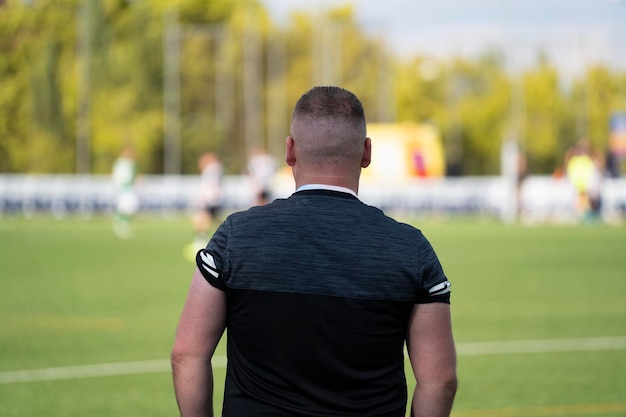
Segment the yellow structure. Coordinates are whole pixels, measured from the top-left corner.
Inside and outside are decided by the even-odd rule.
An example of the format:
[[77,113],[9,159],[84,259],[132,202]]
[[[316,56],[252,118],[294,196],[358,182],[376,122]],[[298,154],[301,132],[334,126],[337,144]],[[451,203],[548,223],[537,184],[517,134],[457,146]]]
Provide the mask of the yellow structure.
[[435,126],[428,124],[407,123],[395,124],[390,123],[386,124],[367,124],[367,133],[372,141],[372,163],[367,169],[363,170],[363,178],[370,179],[399,179],[441,177],[445,174],[445,157],[440,132]]

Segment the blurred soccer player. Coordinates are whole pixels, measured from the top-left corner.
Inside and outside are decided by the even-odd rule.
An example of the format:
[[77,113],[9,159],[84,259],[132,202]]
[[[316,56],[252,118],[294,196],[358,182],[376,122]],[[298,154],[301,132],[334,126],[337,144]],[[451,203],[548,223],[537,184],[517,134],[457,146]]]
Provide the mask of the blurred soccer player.
[[301,97],[294,108],[290,135],[286,141],[286,163],[292,167],[297,191],[288,198],[230,215],[220,226],[205,249],[198,251],[196,269],[178,327],[172,354],[174,385],[181,416],[213,416],[213,379],[211,358],[224,331],[228,327],[227,352],[228,358],[222,416],[360,416],[405,417],[407,398],[403,348],[406,343],[417,385],[412,397],[412,415],[419,417],[449,416],[456,390],[456,357],[450,318],[450,284],[430,243],[419,230],[391,219],[380,210],[362,203],[357,197],[361,170],[370,164],[372,142],[367,138],[364,110],[356,95],[337,87],[315,87]]
[[265,149],[259,147],[254,149],[251,153],[246,168],[247,173],[251,182],[255,199],[255,205],[264,205],[271,201],[271,197],[272,193],[271,188],[276,169],[276,163],[274,157],[268,153]]
[[575,209],[578,216],[583,220],[588,220],[592,217],[598,217],[600,208],[602,178],[604,169],[602,161],[591,150],[588,140],[582,139],[577,142],[576,146],[567,152],[566,157],[565,165],[568,178],[573,186],[576,190],[577,196]]
[[215,153],[209,152],[202,155],[198,160],[198,167],[201,173],[201,182],[197,197],[196,207],[196,211],[193,217],[194,239],[194,257],[197,250],[205,246],[208,241],[208,232],[220,211],[222,202],[222,190],[223,168],[222,164]]
[[115,213],[113,223],[114,231],[119,238],[129,238],[131,235],[131,228],[130,223],[133,216],[136,212],[138,208],[138,199],[135,193],[134,186],[136,174],[135,154],[133,148],[127,147],[121,153],[114,163],[112,171],[112,177],[116,193],[116,200]]

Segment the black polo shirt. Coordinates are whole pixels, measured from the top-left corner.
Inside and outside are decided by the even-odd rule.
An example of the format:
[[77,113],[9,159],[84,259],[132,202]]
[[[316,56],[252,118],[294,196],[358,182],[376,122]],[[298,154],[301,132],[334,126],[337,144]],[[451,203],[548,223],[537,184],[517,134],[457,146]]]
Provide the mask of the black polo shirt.
[[220,226],[205,249],[197,254],[197,264],[210,284],[227,292],[227,350],[228,360],[223,415],[228,417],[277,416],[405,416],[407,399],[403,350],[410,313],[415,303],[449,302],[449,283],[431,245],[418,229],[395,221],[376,208],[366,205],[351,194],[326,190],[298,191],[288,198],[231,215]]

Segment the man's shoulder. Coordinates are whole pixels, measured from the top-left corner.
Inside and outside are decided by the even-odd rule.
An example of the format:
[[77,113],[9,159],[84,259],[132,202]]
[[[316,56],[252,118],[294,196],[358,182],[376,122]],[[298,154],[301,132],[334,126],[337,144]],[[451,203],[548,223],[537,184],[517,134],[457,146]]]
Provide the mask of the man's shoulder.
[[421,230],[417,227],[411,224],[406,221],[393,216],[386,213],[381,209],[377,207],[364,204],[369,210],[371,215],[378,218],[381,223],[387,228],[392,229],[400,233],[423,236]]
[[267,204],[249,207],[249,208],[233,212],[227,216],[226,221],[235,224],[239,222],[245,222],[251,219],[263,219],[270,220],[275,215],[277,211],[283,210],[285,207],[284,203],[287,199],[276,199]]

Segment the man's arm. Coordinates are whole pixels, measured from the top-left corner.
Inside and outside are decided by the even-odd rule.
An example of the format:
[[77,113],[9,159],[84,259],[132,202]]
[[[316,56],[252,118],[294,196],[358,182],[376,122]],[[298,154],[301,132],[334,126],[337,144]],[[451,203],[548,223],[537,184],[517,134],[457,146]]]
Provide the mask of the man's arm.
[[456,364],[456,355],[451,326],[450,304],[436,302],[427,304],[416,304],[413,309],[409,325],[407,345],[413,371],[417,382],[412,401],[411,416],[418,417],[449,417],[457,387]]
[[176,399],[182,417],[201,417],[213,416],[213,378],[211,362],[211,358],[224,331],[226,323],[226,297],[224,292],[214,287],[207,282],[198,269],[195,270],[185,305],[178,324],[175,341],[171,355],[171,359]]

